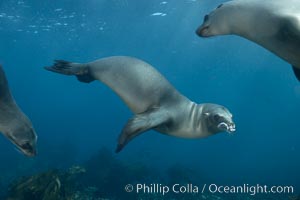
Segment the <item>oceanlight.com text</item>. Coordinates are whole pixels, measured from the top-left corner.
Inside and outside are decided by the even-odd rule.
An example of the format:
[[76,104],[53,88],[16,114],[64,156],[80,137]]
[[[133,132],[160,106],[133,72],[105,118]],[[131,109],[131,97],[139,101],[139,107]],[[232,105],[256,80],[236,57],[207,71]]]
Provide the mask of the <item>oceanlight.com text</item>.
[[270,186],[257,184],[255,185],[244,184],[239,186],[227,186],[214,184],[206,185],[206,183],[203,187],[203,191],[206,191],[206,188],[209,193],[229,194],[248,194],[254,196],[252,195],[261,194],[293,194],[294,192],[294,187],[292,186]]

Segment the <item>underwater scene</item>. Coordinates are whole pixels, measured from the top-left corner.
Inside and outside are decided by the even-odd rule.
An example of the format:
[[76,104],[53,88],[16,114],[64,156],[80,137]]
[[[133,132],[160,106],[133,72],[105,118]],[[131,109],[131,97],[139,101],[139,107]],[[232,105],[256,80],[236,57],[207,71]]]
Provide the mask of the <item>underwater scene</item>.
[[[300,60],[299,51],[294,50],[300,47],[300,18],[294,11],[284,10],[298,17],[298,27],[294,27],[294,21],[281,24],[276,37],[268,33],[273,31],[272,22],[260,25],[269,15],[261,15],[260,8],[264,6],[254,0],[238,0],[238,5],[226,4],[227,0],[73,0],[54,1],[48,0],[0,0],[0,73],[0,200],[156,200],[160,199],[219,200],[300,200],[300,186],[300,116]],[[275,0],[278,4],[270,6],[271,14],[281,13],[280,7],[300,8],[300,3],[295,0]],[[243,27],[248,31],[233,32],[238,28],[229,25],[229,21]]]

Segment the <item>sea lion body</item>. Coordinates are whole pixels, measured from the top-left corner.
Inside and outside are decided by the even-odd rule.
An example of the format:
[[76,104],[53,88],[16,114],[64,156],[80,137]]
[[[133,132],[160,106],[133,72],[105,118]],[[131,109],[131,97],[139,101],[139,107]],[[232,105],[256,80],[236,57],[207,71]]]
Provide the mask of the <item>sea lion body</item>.
[[232,34],[241,36],[254,42],[262,46],[288,62],[293,66],[294,72],[299,81],[300,79],[300,5],[300,1],[296,0],[271,0],[267,1],[255,0],[233,0],[220,5],[208,15],[205,16],[203,24],[196,31],[199,36],[203,37],[207,37]]
[[[184,101],[187,99],[179,93],[161,74],[148,64],[139,60],[129,57],[109,57],[92,62],[87,64],[89,68],[91,76],[96,80],[99,80],[110,87],[114,91],[115,91],[131,110],[133,113],[142,113],[154,105],[164,104],[165,102],[180,101]],[[152,84],[150,87],[148,83]]]
[[[159,72],[146,62],[135,58],[123,56],[113,56],[82,64],[78,63],[74,63],[58,60],[52,67],[46,67],[47,70],[67,75],[76,75],[79,81],[86,82],[90,82],[94,80],[99,80],[111,88],[126,104],[135,115],[134,117],[127,122],[119,138],[119,143],[116,151],[118,152],[132,139],[141,133],[151,129],[168,135],[186,138],[198,138],[210,136],[218,132],[226,131],[231,132],[235,131],[235,126],[232,120],[232,115],[225,107],[214,104],[197,104],[191,101],[176,90]],[[216,122],[215,116],[219,116]]]
[[21,152],[27,156],[36,156],[36,145],[37,137],[35,131],[29,118],[25,115],[17,105],[9,89],[8,83],[3,69],[0,64],[0,132],[12,142]]

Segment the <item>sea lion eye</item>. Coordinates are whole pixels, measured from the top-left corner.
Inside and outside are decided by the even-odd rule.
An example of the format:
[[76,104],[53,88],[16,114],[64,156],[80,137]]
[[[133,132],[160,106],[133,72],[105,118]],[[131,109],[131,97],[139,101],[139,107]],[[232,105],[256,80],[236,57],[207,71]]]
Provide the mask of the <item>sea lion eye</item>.
[[217,114],[218,115],[214,115],[214,119],[215,121],[219,121],[221,118],[221,116]]
[[209,18],[209,15],[205,15],[204,20],[205,23]]

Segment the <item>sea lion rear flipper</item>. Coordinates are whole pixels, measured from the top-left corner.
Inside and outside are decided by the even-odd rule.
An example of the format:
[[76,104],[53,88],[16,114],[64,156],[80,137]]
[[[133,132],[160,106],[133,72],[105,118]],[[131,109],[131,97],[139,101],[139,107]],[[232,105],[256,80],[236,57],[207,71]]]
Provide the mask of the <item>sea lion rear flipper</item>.
[[156,127],[162,124],[167,122],[169,120],[169,116],[164,112],[159,109],[152,109],[150,110],[140,114],[135,115],[134,117],[129,120],[123,129],[119,137],[118,141],[118,145],[115,152],[117,153],[121,151],[127,143],[140,134],[146,131]]
[[298,80],[299,82],[300,80],[300,69],[293,66],[292,65],[294,73]]
[[44,67],[46,70],[66,75],[76,75],[77,79],[81,82],[83,82],[88,83],[93,81],[95,79],[91,76],[90,76],[87,65],[85,64],[78,63],[74,63],[62,60],[55,60],[55,62],[52,66],[48,67]]

